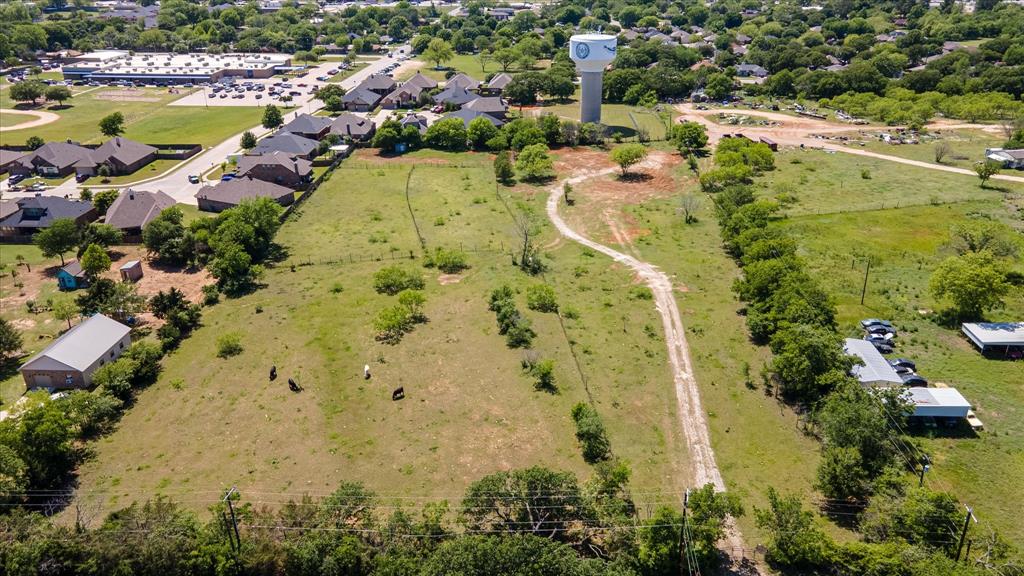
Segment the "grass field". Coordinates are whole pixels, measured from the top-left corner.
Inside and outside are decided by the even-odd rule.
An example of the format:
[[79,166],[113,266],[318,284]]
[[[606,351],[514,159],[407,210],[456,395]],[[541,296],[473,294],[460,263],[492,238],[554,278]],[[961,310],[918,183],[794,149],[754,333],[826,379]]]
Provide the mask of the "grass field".
[[[999,199],[1005,192],[994,188],[982,189],[976,176],[954,174],[838,152],[831,154],[821,151],[795,149],[776,154],[776,169],[757,179],[755,184],[767,197],[793,197],[797,202],[786,207],[785,212],[791,216],[808,214],[873,210],[937,203],[962,202],[981,199]],[[989,185],[1011,192],[1024,192],[1024,185],[999,181]]]
[[[928,290],[928,279],[933,269],[952,252],[945,246],[950,226],[981,214],[1002,220],[1008,213],[1006,205],[997,199],[940,206],[926,206],[850,214],[799,217],[784,221],[783,225],[794,233],[810,266],[836,300],[842,332],[857,335],[856,322],[863,317],[891,318],[900,330],[899,355],[916,360],[919,371],[932,382],[944,382],[959,389],[972,404],[987,429],[976,437],[962,438],[920,435],[921,444],[935,456],[928,477],[931,487],[951,490],[962,502],[974,506],[983,530],[994,527],[1015,544],[1024,544],[1024,527],[1019,518],[1019,503],[1024,496],[1024,427],[1024,363],[984,359],[955,329],[939,326],[918,312],[937,308]],[[1024,290],[1018,287],[1005,299],[1007,308],[990,313],[990,320],[1019,321],[1024,315]],[[858,304],[866,257],[873,257],[865,305]]]
[[1000,136],[976,130],[952,130],[950,131],[941,131],[936,140],[931,139],[919,144],[892,145],[875,139],[868,141],[863,148],[869,150],[889,155],[921,161],[935,163],[935,149],[939,142],[946,142],[952,151],[942,161],[942,165],[970,168],[977,162],[983,159],[985,148],[1001,147],[1005,139]]
[[[645,128],[652,140],[665,140],[668,122],[678,115],[672,107],[666,107],[664,112],[659,113],[643,108],[621,104],[613,104],[607,103],[602,106],[602,123],[608,126],[610,133],[618,133],[627,138],[635,138],[638,128]],[[566,103],[555,103],[529,109],[530,113],[536,115],[544,113],[551,113],[559,116],[578,121],[580,117],[579,98],[578,91],[575,98]]]
[[[157,383],[142,393],[115,433],[95,444],[95,457],[80,470],[80,488],[104,493],[96,504],[104,509],[159,492],[216,490],[237,483],[249,502],[261,497],[255,492],[294,493],[331,491],[341,479],[359,480],[381,493],[456,499],[468,482],[495,470],[537,464],[589,474],[573,436],[570,407],[589,398],[571,352],[575,351],[590,392],[607,425],[614,453],[630,463],[640,503],[677,502],[686,453],[678,438],[672,387],[657,316],[650,301],[636,297],[632,277],[610,262],[569,243],[549,246],[545,278],[532,278],[512,267],[505,249],[516,240],[513,221],[495,191],[489,156],[466,154],[452,156],[420,152],[390,162],[359,154],[335,173],[282,229],[278,239],[290,252],[286,262],[267,271],[264,288],[247,297],[228,300],[204,312],[203,327],[165,360],[165,370]],[[556,315],[528,311],[521,293],[517,302],[536,329],[535,350],[556,362],[557,393],[538,392],[520,366],[522,352],[507,348],[485,301],[489,291],[506,282],[520,290],[543,280],[554,286],[566,315],[564,333]],[[371,326],[375,313],[395,300],[372,291],[372,273],[393,262],[426,273],[427,321],[393,347],[376,341]],[[458,277],[441,276],[407,257],[420,248],[410,209],[429,246],[464,247],[472,267]],[[226,361],[215,357],[215,340],[226,332],[240,332],[245,352]],[[520,201],[541,211],[544,190],[523,186],[503,191],[514,207]],[[295,378],[306,391],[291,394],[282,379]],[[403,385],[407,399],[392,403],[390,391]],[[273,363],[283,378],[270,383],[265,375]],[[555,238],[542,217],[538,218],[546,243]],[[374,378],[362,379],[362,365],[369,364]]]
[[[126,118],[124,137],[147,143],[194,143],[210,146],[220,142],[248,126],[258,124],[263,110],[247,107],[169,107],[165,105],[181,96],[161,89],[140,89],[135,91],[139,96],[156,100],[151,102],[137,101],[114,101],[101,97],[112,89],[100,88],[83,93],[69,101],[65,108],[39,108],[57,113],[62,119],[43,126],[3,132],[4,142],[21,143],[30,136],[38,136],[47,141],[60,141],[70,139],[84,143],[99,143],[105,139],[99,131],[98,120],[114,111],[120,111]],[[8,107],[12,105],[4,92],[0,92],[0,107]]]
[[126,175],[107,177],[108,182],[103,182],[104,178],[99,176],[92,176],[81,183],[87,186],[96,185],[101,186],[105,184],[115,185],[128,184],[141,180],[156,177],[169,170],[181,163],[181,160],[161,159],[157,159],[134,173]]
[[[480,81],[484,81],[489,74],[494,74],[502,71],[502,67],[492,60],[488,60],[483,68],[476,54],[456,54],[452,60],[443,64],[441,69],[434,69],[434,62],[427,62],[418,57],[417,58],[425,63],[417,70],[410,70],[403,72],[397,80],[404,80],[412,76],[418,71],[425,75],[443,83],[447,70],[453,70],[464,73]],[[538,60],[534,65],[533,70],[543,70],[550,67],[550,60]],[[512,74],[525,71],[518,64],[514,63],[507,71]]]

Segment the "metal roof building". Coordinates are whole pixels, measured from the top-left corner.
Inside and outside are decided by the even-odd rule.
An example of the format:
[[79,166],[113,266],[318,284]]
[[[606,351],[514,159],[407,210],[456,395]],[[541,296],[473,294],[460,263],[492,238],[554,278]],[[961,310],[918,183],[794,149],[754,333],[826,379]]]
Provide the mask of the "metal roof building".
[[876,348],[868,341],[858,339],[846,338],[844,345],[844,353],[861,359],[862,365],[855,365],[851,370],[851,375],[857,378],[862,385],[883,386],[903,385],[903,380],[895,370]]
[[914,406],[913,417],[966,418],[971,407],[970,403],[954,388],[909,388],[906,394]]
[[113,361],[131,344],[129,327],[101,314],[96,314],[66,332],[40,353],[34,356],[21,366],[20,371],[29,387],[57,388],[80,387],[88,386],[93,372],[107,362]]
[[1008,351],[1012,348],[1024,348],[1024,322],[1005,322],[1001,323],[962,323],[962,333],[983,352],[993,349],[997,351]]

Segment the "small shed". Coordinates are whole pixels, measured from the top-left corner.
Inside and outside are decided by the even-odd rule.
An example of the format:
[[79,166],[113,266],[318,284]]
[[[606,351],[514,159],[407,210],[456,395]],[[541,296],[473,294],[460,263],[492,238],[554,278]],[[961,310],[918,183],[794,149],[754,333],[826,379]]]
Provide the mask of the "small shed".
[[122,281],[127,282],[135,282],[143,277],[143,271],[141,263],[139,260],[132,260],[122,265],[119,269]]
[[86,287],[88,283],[85,276],[85,273],[78,260],[69,263],[58,271],[57,276],[58,285],[61,290],[73,290]]
[[762,136],[759,139],[761,143],[765,144],[774,152],[778,152],[778,144],[774,141],[766,137]]
[[954,388],[909,388],[907,392],[908,398],[914,406],[913,417],[956,418],[966,418],[971,408],[970,403]]

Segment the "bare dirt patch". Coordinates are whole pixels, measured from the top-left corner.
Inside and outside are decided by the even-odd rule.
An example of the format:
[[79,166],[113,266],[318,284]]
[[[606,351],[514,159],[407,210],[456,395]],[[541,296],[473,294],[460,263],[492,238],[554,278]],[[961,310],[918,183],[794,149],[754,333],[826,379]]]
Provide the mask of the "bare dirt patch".
[[120,280],[119,267],[132,260],[142,260],[143,277],[135,283],[139,294],[147,297],[151,297],[160,291],[165,291],[173,287],[184,293],[187,299],[193,302],[199,302],[202,298],[202,287],[213,282],[209,272],[204,269],[184,269],[159,265],[146,260],[143,247],[121,248],[112,256],[117,256],[116,260],[112,257],[112,268],[102,276],[116,281]]
[[438,281],[440,285],[448,285],[460,283],[463,278],[463,276],[456,274],[442,274],[438,277]]
[[143,93],[130,90],[108,90],[96,94],[92,97],[100,100],[119,101],[148,102],[161,102],[160,98],[147,95]]

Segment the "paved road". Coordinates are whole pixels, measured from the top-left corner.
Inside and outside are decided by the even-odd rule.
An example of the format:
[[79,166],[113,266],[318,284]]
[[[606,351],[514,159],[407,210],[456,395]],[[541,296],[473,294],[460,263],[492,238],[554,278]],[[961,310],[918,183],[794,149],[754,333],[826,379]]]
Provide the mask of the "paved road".
[[[180,203],[196,205],[195,195],[204,184],[190,184],[187,177],[192,174],[203,174],[227,161],[230,155],[241,153],[239,143],[243,133],[250,130],[259,138],[271,132],[259,125],[240,130],[237,134],[189,159],[182,162],[159,176],[126,185],[107,185],[89,186],[94,189],[131,188],[148,191],[162,190]],[[396,58],[385,56],[361,69],[338,84],[348,91],[367,77],[380,71],[391,63],[397,62]],[[285,115],[285,123],[301,113],[312,113],[322,108],[322,103],[313,99],[311,94],[306,93],[293,99],[290,105],[295,107],[294,111]],[[43,191],[44,195],[77,197],[79,186],[73,177],[57,186]],[[311,88],[326,84],[315,80],[317,76],[325,75],[327,70],[337,66],[339,62],[329,61],[317,65],[301,81]],[[20,197],[32,194],[4,192],[4,197]],[[394,49],[394,54],[399,54],[399,49],[404,49],[407,55],[410,51],[409,45]]]

